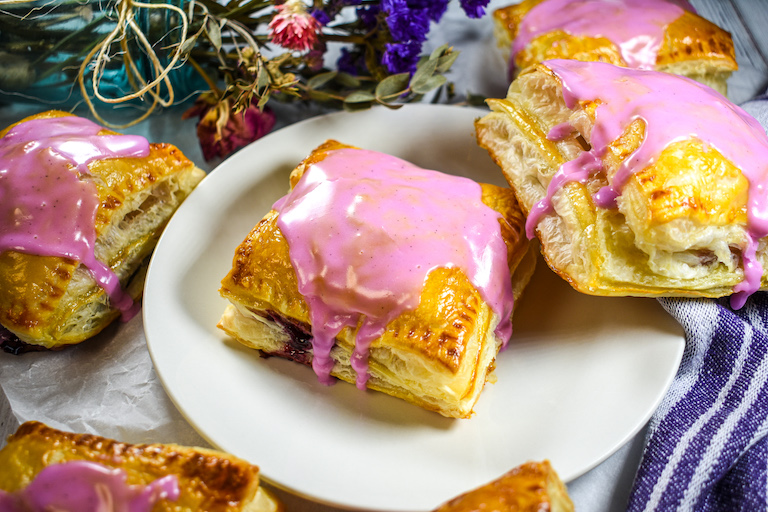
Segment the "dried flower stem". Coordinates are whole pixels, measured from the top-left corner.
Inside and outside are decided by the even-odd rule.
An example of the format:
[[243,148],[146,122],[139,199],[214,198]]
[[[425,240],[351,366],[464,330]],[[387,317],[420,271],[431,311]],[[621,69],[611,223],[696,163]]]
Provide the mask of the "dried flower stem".
[[[155,4],[140,2],[133,0],[118,0],[119,11],[118,20],[114,29],[96,46],[87,55],[80,66],[78,81],[82,94],[94,117],[107,126],[115,128],[123,128],[134,125],[148,117],[158,105],[167,106],[173,104],[174,90],[168,75],[180,59],[183,47],[187,40],[188,22],[187,17],[183,10],[171,4]],[[175,50],[168,64],[163,66],[149,41],[135,21],[134,8],[163,9],[175,12],[181,21],[181,34]],[[129,101],[150,94],[154,101],[149,109],[136,119],[124,125],[115,125],[103,119],[98,113],[86,90],[85,77],[89,65],[94,57],[92,76],[92,84],[94,95],[104,103],[119,103]],[[107,98],[100,93],[99,85],[106,63],[110,60],[109,51],[112,44],[120,40],[126,73],[137,90],[130,94],[117,98]],[[129,27],[133,31],[149,59],[156,74],[154,80],[146,82],[127,48],[128,32]],[[163,98],[160,93],[162,83],[168,88],[168,98]],[[138,85],[133,81],[138,81]]]

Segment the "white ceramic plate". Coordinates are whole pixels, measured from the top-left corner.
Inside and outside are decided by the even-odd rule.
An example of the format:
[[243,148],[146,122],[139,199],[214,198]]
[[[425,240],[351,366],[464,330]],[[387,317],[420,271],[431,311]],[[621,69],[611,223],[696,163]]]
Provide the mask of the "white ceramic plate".
[[215,325],[226,304],[217,292],[221,278],[228,272],[236,246],[288,188],[288,172],[317,145],[329,137],[366,148],[392,153],[422,166],[503,185],[501,173],[474,140],[473,120],[484,111],[450,106],[414,105],[395,111],[376,109],[354,114],[340,113],[314,118],[275,132],[233,155],[207,177],[173,217],[159,243],[150,266],[144,299],[144,322],[148,344],[156,369],[169,395],[191,424],[213,445],[260,465],[264,478],[275,485],[317,501],[342,507],[397,511],[430,510],[454,496],[488,482],[527,460],[549,459],[565,481],[575,478],[608,457],[642,427],[664,394],[678,366],[683,350],[682,330],[653,299],[598,298],[578,294],[541,264],[514,317],[514,338],[497,359],[497,383],[487,385],[471,420],[451,420],[377,392],[362,392],[343,382],[325,388],[307,367],[276,358],[264,359],[228,339]]

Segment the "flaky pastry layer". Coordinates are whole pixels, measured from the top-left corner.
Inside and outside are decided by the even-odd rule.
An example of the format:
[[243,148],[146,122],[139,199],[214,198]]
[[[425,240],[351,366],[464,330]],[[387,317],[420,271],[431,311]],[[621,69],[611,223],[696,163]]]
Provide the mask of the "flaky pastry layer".
[[559,512],[574,512],[574,506],[563,483],[549,462],[546,460],[541,462],[528,462],[514,468],[496,480],[485,485],[456,497],[437,508],[434,512],[471,512],[488,511],[521,512],[536,511]]
[[[547,215],[538,223],[537,234],[549,266],[580,291],[594,295],[689,296],[719,297],[732,294],[734,286],[743,280],[741,249],[747,241],[747,180],[740,170],[713,148],[692,137],[668,145],[651,165],[633,174],[622,190],[617,209],[601,208],[594,204],[592,195],[608,183],[607,176],[613,176],[623,161],[638,148],[644,138],[644,121],[638,118],[628,126],[621,137],[612,142],[602,160],[604,171],[593,174],[586,183],[568,182],[553,198],[554,214]],[[502,169],[526,214],[546,195],[546,188],[560,166],[587,151],[594,121],[595,103],[582,104],[571,110],[564,104],[561,82],[546,66],[540,65],[523,72],[510,86],[507,98],[488,100],[493,112],[476,121],[477,139]],[[547,135],[554,126],[567,122],[577,130],[562,141],[547,140]],[[757,256],[765,268],[765,247],[761,241]]]
[[[369,358],[369,388],[381,391],[450,417],[468,417],[478,398],[501,344],[494,332],[499,320],[461,270],[441,268],[429,273],[417,309],[403,313],[388,324],[383,335],[372,343]],[[311,328],[308,305],[298,290],[297,278],[291,263],[288,244],[277,225],[277,212],[271,210],[256,226],[236,250],[231,271],[223,280],[220,293],[231,302],[218,326],[246,346],[309,365],[312,359]],[[532,274],[536,257],[524,235],[524,219],[513,194],[507,189],[490,185],[482,185],[484,203],[500,212],[506,220],[501,226],[517,298]],[[356,329],[344,328],[337,337],[331,356],[336,361],[331,375],[355,383],[355,374],[349,362],[355,343]],[[318,148],[293,171],[290,178],[292,186],[296,184],[307,166],[322,159],[331,150],[349,146],[330,140]]]
[[[95,223],[96,235],[95,256],[110,267],[135,301],[141,296],[147,261],[163,229],[173,213],[205,175],[172,144],[150,144],[150,155],[145,158],[120,158],[95,161],[89,164],[90,180],[98,190],[99,202]],[[89,271],[78,262],[65,258],[42,256],[6,250],[0,256],[0,324],[27,344],[51,348],[80,342],[95,335],[121,314],[111,305],[108,296]],[[57,117],[70,115],[63,112],[50,111],[22,120]],[[15,124],[0,132],[2,138]],[[100,135],[115,133],[105,129]]]

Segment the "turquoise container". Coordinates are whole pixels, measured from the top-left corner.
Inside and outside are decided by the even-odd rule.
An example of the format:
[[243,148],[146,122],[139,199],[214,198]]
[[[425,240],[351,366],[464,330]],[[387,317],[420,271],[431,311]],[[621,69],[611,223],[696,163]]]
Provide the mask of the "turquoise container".
[[[44,103],[52,108],[72,106],[84,102],[77,79],[81,63],[90,51],[99,44],[115,29],[121,7],[121,0],[66,0],[54,2],[42,1],[3,3],[0,7],[0,99],[4,101],[24,101]],[[108,59],[99,83],[99,91],[104,97],[112,99],[123,97],[137,90],[129,78],[122,55],[129,50],[142,77],[149,82],[155,77],[154,69],[134,30],[130,29],[123,38],[119,38],[110,46]],[[179,14],[167,9],[149,9],[135,7],[133,17],[136,25],[149,40],[160,63],[165,66],[173,55],[167,48],[179,40],[181,32]],[[174,104],[195,97],[197,92],[207,90],[206,84],[190,65],[177,66],[169,74],[174,91]],[[106,105],[93,97],[92,76],[90,67],[85,80],[88,93],[98,108]],[[152,0],[152,4],[172,4],[183,9],[185,0]],[[168,98],[167,88],[162,87],[162,96]],[[152,101],[148,96],[142,102]]]

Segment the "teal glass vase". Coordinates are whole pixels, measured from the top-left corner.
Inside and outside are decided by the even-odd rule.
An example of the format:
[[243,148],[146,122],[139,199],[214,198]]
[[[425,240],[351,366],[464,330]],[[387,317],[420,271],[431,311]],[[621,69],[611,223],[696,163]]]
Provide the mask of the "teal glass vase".
[[[0,3],[0,97],[6,101],[27,101],[44,103],[52,108],[70,106],[84,102],[78,80],[81,63],[94,48],[104,45],[105,38],[116,29],[124,0],[64,0],[55,2],[39,1]],[[108,57],[103,59],[103,72],[99,73],[98,92],[107,99],[122,98],[136,91],[141,85],[127,70],[129,60],[124,57],[129,52],[139,76],[149,83],[157,74],[148,53],[135,32],[137,28],[146,36],[159,63],[166,67],[172,56],[172,45],[178,41],[181,33],[179,14],[169,9],[151,9],[134,7],[131,19],[136,23],[119,36],[106,48]],[[177,64],[169,75],[174,94],[174,103],[179,103],[207,89],[205,82],[191,66]],[[96,106],[104,106],[94,96],[91,64],[86,71],[84,82],[87,92]],[[185,0],[151,0],[151,4],[170,4],[183,9]],[[169,98],[169,90],[162,84],[160,91],[160,97]]]

